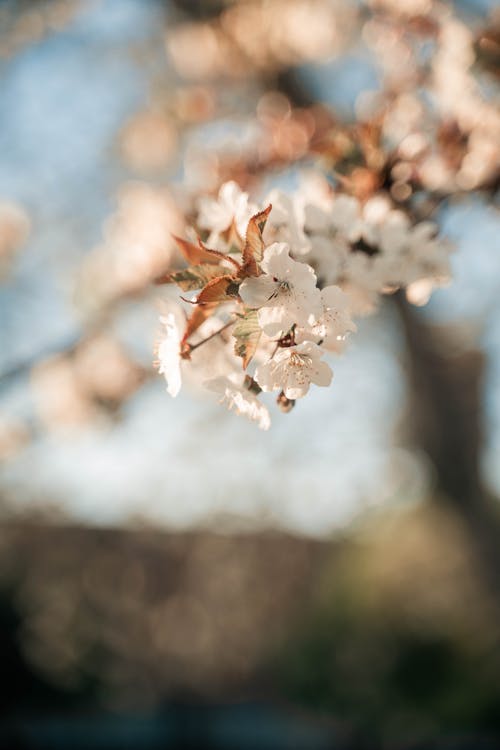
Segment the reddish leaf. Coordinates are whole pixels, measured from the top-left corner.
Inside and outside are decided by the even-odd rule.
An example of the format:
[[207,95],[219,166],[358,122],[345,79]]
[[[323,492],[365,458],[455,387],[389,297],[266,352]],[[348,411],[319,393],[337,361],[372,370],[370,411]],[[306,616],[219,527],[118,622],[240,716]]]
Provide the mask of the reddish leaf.
[[223,275],[208,282],[196,299],[197,305],[204,305],[215,302],[219,303],[232,300],[237,296],[238,290],[238,285],[233,276],[229,275]]
[[199,245],[202,250],[210,256],[211,256],[228,261],[240,271],[241,265],[233,258],[229,255],[220,251],[206,247],[200,239],[199,241]]
[[201,242],[201,241],[197,244],[192,243],[177,236],[173,235],[173,237],[183,255],[190,264],[213,263],[219,262],[214,257],[213,252],[208,252]]
[[203,306],[197,306],[188,319],[181,345],[181,351],[187,349],[186,344],[188,339],[203,323],[210,315],[216,305],[207,305]]
[[263,240],[262,235],[267,219],[272,207],[270,204],[266,209],[253,216],[249,221],[243,253],[243,261],[242,276],[255,276],[259,275],[260,271],[258,264],[262,259],[265,245]]

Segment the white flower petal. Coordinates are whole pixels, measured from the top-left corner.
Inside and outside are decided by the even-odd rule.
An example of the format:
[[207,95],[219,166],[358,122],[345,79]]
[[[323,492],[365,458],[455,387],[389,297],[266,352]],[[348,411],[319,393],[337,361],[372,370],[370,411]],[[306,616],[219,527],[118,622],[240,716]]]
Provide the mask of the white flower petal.
[[219,235],[230,227],[232,222],[235,221],[240,236],[244,238],[250,217],[258,212],[258,207],[248,202],[248,194],[243,192],[236,182],[230,181],[221,186],[217,199],[205,197],[200,198],[198,202],[198,226],[203,229],[209,230],[212,245],[220,246],[220,240]]
[[322,351],[315,343],[308,341],[296,346],[279,349],[273,358],[258,367],[255,374],[255,379],[263,391],[283,390],[287,398],[295,400],[304,396],[308,391],[311,383],[323,386],[330,385],[333,375],[329,366],[321,360]]
[[234,410],[236,414],[244,416],[258,424],[259,428],[265,430],[269,429],[271,423],[268,409],[259,401],[256,395],[252,393],[242,385],[239,385],[228,378],[224,377],[218,377],[205,383],[206,387],[222,396],[220,403],[226,405],[229,410]]
[[182,380],[180,364],[181,360],[180,355],[180,350],[181,334],[177,323],[176,316],[170,312],[166,316],[162,316],[160,320],[165,329],[165,333],[158,346],[159,373],[163,374],[167,382],[167,391],[173,397],[177,396],[181,388]]
[[257,309],[267,304],[275,291],[276,285],[271,276],[263,275],[262,276],[245,279],[239,287],[239,294],[245,305],[250,308]]
[[261,266],[264,274],[254,279],[247,279],[240,285],[240,295],[247,306],[259,310],[259,323],[266,334],[273,336],[287,332],[293,324],[305,325],[311,316],[316,318],[322,311],[321,295],[316,285],[316,277],[313,269],[308,264],[295,261],[289,255],[289,246],[285,243],[274,243],[265,250]]

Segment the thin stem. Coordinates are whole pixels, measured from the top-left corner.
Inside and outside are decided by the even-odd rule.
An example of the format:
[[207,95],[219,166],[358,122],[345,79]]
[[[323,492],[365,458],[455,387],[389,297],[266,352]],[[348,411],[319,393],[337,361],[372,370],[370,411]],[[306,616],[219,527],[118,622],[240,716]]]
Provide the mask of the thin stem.
[[279,340],[277,343],[276,341],[276,345],[271,355],[270,359],[273,359],[277,352],[279,348]]
[[204,339],[199,342],[195,344],[189,344],[189,351],[190,353],[216,336],[220,334],[225,330],[235,323],[235,320],[230,320],[226,324],[216,331],[215,331]]

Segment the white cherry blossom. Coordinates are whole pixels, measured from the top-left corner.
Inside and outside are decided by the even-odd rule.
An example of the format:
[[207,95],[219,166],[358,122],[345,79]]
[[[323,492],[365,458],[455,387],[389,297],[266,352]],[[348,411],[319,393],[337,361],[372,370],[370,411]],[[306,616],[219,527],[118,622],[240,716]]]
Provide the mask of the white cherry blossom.
[[223,183],[219,191],[218,198],[203,197],[198,200],[198,226],[202,229],[209,230],[210,234],[208,244],[219,245],[220,234],[228,230],[234,220],[240,237],[244,238],[250,218],[258,212],[258,207],[249,202],[248,194],[242,191],[240,187],[233,181]]
[[162,330],[155,348],[159,373],[164,375],[167,382],[167,391],[172,397],[178,396],[182,383],[193,389],[199,388],[208,380],[221,376],[228,376],[234,379],[241,377],[241,359],[235,355],[231,336],[229,332],[212,336],[224,326],[224,321],[217,317],[208,318],[189,339],[189,343],[193,346],[193,350],[186,359],[181,356],[181,343],[186,323],[186,317],[181,307],[172,305],[160,318]]
[[321,206],[309,203],[304,207],[304,224],[305,230],[308,234],[315,235],[329,234],[331,229],[331,218],[328,211]]
[[348,261],[350,252],[350,247],[346,238],[339,234],[332,238],[319,234],[311,235],[311,248],[305,259],[314,268],[320,285],[336,283],[340,276]]
[[[412,225],[407,215],[394,208],[388,196],[381,192],[362,205],[356,198],[337,194],[329,214],[330,228],[325,232],[323,210],[318,212],[309,207],[306,211],[306,218],[321,231],[310,236],[311,248],[307,258],[317,271],[321,284],[338,284],[350,296],[352,312],[362,315],[372,312],[376,307],[381,295],[423,280],[432,281],[431,287],[445,284],[450,275],[449,262],[450,247],[444,242],[435,238],[435,227],[428,222]],[[419,293],[418,297],[420,302],[425,298]]]
[[357,331],[357,327],[351,318],[349,296],[337,286],[333,285],[324,288],[321,292],[321,296],[323,305],[323,312],[319,319],[313,327],[314,332],[322,342],[322,346],[329,351],[340,352],[349,333]]
[[172,312],[168,312],[165,316],[160,316],[160,321],[164,328],[163,335],[157,346],[158,366],[159,373],[164,375],[167,382],[167,392],[173,397],[177,396],[182,385],[181,366],[180,348],[182,336],[176,315]]
[[206,381],[222,376],[228,376],[233,379],[241,376],[241,359],[235,355],[232,336],[229,330],[217,335],[213,335],[224,326],[225,321],[217,316],[208,318],[188,340],[194,347],[189,359],[182,360],[181,364],[184,381],[194,388],[204,387]]
[[204,383],[208,389],[222,396],[220,403],[227,406],[228,410],[234,410],[236,414],[244,416],[258,424],[259,428],[265,430],[269,429],[271,422],[268,409],[260,402],[256,395],[247,389],[243,384],[239,384],[228,377],[220,376]]
[[275,241],[287,242],[294,253],[300,255],[308,251],[310,246],[310,242],[304,231],[304,211],[299,198],[295,195],[290,196],[279,190],[273,190],[265,200],[265,205],[272,204],[272,209],[267,221],[263,236],[265,243],[271,243]]
[[335,197],[330,213],[330,219],[333,229],[347,237],[351,241],[355,241],[361,236],[366,228],[366,225],[361,215],[361,208],[358,199],[351,196],[343,195],[339,195]]
[[380,244],[381,252],[377,260],[381,277],[386,285],[406,286],[416,281],[426,279],[430,280],[434,279],[436,284],[440,284],[449,278],[450,272],[449,260],[450,248],[446,242],[435,238],[436,227],[429,222],[423,222],[412,227],[407,220],[389,222],[380,230]]
[[332,380],[333,374],[330,366],[321,360],[322,352],[321,348],[312,342],[306,341],[295,346],[280,348],[272,358],[257,368],[255,374],[255,379],[264,392],[282,390],[287,398],[295,400],[306,395],[312,382],[319,386],[329,386]]
[[372,313],[376,308],[379,295],[383,287],[380,276],[379,268],[375,263],[374,258],[360,251],[356,252],[351,252],[347,258],[339,276],[337,283],[349,297],[351,310],[354,315],[366,315]]
[[[269,411],[247,384],[241,369],[241,357],[255,369],[254,379],[263,391],[282,391],[283,398],[293,401],[306,395],[312,383],[321,386],[329,386],[334,373],[322,358],[325,351],[341,353],[349,334],[358,330],[351,317],[374,312],[382,296],[403,287],[413,304],[424,304],[433,288],[445,284],[449,277],[450,245],[436,236],[436,228],[429,222],[415,223],[414,218],[396,205],[387,192],[380,191],[365,201],[341,192],[333,193],[327,185],[320,192],[297,191],[289,196],[277,190],[268,196],[272,209],[263,230],[264,254],[257,266],[243,264],[238,276],[239,294],[217,309],[217,316],[211,315],[191,334],[183,358],[180,352],[185,315],[181,307],[161,317],[164,333],[157,350],[160,370],[167,380],[167,391],[176,396],[183,380],[187,385],[203,385],[219,395],[221,403],[265,429],[270,427]],[[248,196],[233,181],[222,185],[217,199],[200,199],[198,228],[210,231],[209,246],[231,253],[226,232],[234,223],[242,239],[246,235],[249,219],[260,210],[248,202]],[[247,321],[246,326],[230,327],[240,319]],[[246,276],[254,271],[260,275]]]
[[295,261],[289,256],[289,246],[285,243],[274,243],[265,249],[261,267],[264,273],[260,276],[247,279],[241,284],[239,294],[247,307],[258,310],[259,324],[267,335],[272,336],[286,333],[294,325],[306,325],[309,321],[318,317],[322,311],[321,295],[316,285],[316,277],[313,269],[308,264]]

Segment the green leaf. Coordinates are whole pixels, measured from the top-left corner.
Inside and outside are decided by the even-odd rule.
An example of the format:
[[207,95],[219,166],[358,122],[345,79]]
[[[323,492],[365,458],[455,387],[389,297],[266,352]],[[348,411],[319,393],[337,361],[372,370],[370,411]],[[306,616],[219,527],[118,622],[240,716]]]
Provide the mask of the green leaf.
[[243,367],[246,369],[257,349],[262,332],[258,322],[258,310],[249,310],[242,316],[240,316],[233,329],[233,335],[236,340],[234,348],[235,354],[243,359]]

